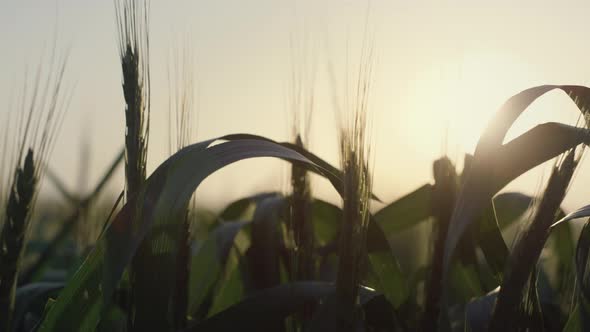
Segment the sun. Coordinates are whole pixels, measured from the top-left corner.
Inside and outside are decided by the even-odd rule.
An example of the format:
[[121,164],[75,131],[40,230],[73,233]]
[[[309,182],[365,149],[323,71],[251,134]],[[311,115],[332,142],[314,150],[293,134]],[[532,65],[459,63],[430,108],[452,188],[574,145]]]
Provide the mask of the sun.
[[[441,59],[421,69],[415,76],[412,86],[412,98],[408,102],[407,130],[416,136],[414,141],[424,150],[439,156],[443,153],[461,160],[464,153],[473,153],[480,137],[491,118],[507,99],[528,87],[541,84],[542,80],[530,65],[510,55],[491,52],[473,52],[457,58]],[[522,133],[531,127],[531,122],[518,120],[508,136],[515,132]]]

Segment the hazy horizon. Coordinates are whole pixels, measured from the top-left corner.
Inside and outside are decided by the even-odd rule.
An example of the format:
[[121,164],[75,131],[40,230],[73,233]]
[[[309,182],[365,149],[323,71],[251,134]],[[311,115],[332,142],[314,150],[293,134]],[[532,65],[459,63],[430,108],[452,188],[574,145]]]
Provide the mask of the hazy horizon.
[[[590,77],[589,45],[583,42],[590,27],[585,16],[590,4],[583,1],[572,1],[565,3],[526,1],[515,4],[509,1],[477,4],[469,1],[455,1],[446,5],[432,2],[376,1],[324,1],[319,4],[313,1],[221,0],[208,2],[177,1],[151,2],[150,44],[152,79],[152,122],[148,163],[148,174],[167,157],[168,141],[168,98],[167,67],[171,49],[188,46],[195,56],[196,141],[233,133],[253,133],[281,141],[291,139],[289,106],[290,40],[311,45],[311,59],[317,62],[317,97],[309,144],[311,150],[338,166],[337,125],[331,100],[334,88],[328,78],[327,64],[332,64],[338,82],[356,67],[368,9],[368,30],[376,52],[370,103],[374,152],[374,192],[386,203],[431,180],[431,163],[445,153],[461,166],[464,152],[472,153],[482,130],[490,117],[506,99],[526,88],[542,84],[587,84]],[[114,8],[112,1],[26,1],[0,1],[0,41],[6,51],[0,53],[0,96],[5,102],[24,84],[23,75],[25,67],[34,68],[51,46],[56,29],[58,52],[70,51],[65,83],[74,88],[72,101],[49,165],[72,190],[80,186],[78,172],[83,138],[88,140],[89,178],[85,187],[91,188],[123,145],[124,113]],[[266,159],[241,162],[215,174],[198,190],[198,201],[218,206],[251,192],[288,189],[287,163]],[[516,124],[508,137],[513,137],[539,123],[557,121],[574,124],[579,114],[565,93],[553,92],[533,104]],[[590,180],[590,167],[583,161],[564,204],[570,210],[588,204],[588,192],[583,183]],[[542,188],[542,176],[553,162],[549,162],[508,185],[510,189],[534,193]],[[337,201],[334,191],[323,181],[315,181],[314,190],[319,197]],[[118,176],[108,188],[114,194],[123,188],[123,171],[120,167]],[[243,176],[258,169],[265,164],[264,172]],[[4,102],[1,113],[10,103]]]

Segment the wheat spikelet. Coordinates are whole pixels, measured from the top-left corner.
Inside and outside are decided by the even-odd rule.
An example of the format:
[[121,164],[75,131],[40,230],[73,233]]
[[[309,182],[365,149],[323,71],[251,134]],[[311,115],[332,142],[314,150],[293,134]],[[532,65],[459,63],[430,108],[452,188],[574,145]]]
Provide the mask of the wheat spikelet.
[[[126,105],[125,112],[126,129],[125,134],[125,176],[126,182],[125,195],[127,199],[137,194],[145,181],[149,134],[150,103],[149,49],[148,26],[148,18],[149,6],[146,1],[122,0],[115,0],[116,17],[118,32],[119,50],[122,72],[122,83],[123,93]],[[143,329],[137,323],[142,316],[149,317],[149,313],[143,312],[149,303],[143,297],[144,287],[142,282],[145,278],[143,274],[147,264],[144,254],[149,254],[149,248],[144,240],[140,245],[131,265],[130,276],[131,289],[130,294],[131,299],[128,310],[128,330],[134,331]]]
[[147,153],[149,134],[150,95],[149,56],[149,42],[147,30],[148,24],[148,6],[145,1],[118,0],[115,2],[116,8],[117,25],[119,36],[119,52],[121,63],[123,93],[126,105],[125,113],[126,125],[125,139],[126,155],[126,165],[125,169],[126,179],[126,193],[127,199],[137,192],[145,180],[146,172]]

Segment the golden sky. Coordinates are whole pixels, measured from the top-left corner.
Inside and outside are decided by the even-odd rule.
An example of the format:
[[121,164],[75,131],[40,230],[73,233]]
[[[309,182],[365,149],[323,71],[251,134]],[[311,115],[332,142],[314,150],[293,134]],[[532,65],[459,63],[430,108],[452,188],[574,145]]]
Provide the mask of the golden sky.
[[[369,2],[358,0],[269,0],[163,1],[151,0],[152,133],[148,168],[152,170],[166,157],[168,144],[167,119],[168,88],[166,77],[170,49],[179,45],[190,48],[195,57],[197,140],[239,132],[260,134],[278,140],[290,139],[290,115],[288,111],[289,77],[291,72],[289,40],[306,41],[317,64],[316,108],[311,129],[310,148],[336,165],[338,159],[335,118],[331,100],[334,88],[328,79],[327,66],[332,63],[337,81],[356,70],[368,10],[368,29],[376,53],[370,103],[374,152],[375,191],[384,201],[388,202],[431,179],[431,162],[445,152],[461,166],[464,152],[473,152],[478,137],[490,116],[506,99],[524,89],[538,84],[590,84],[590,45],[587,41],[590,28],[587,18],[590,3],[586,1],[430,1],[373,0]],[[24,67],[36,64],[52,42],[56,30],[58,50],[71,49],[67,80],[75,89],[71,105],[50,164],[71,188],[76,188],[81,137],[87,136],[90,146],[90,184],[94,183],[123,143],[124,114],[113,2],[101,0],[0,0],[0,100],[8,100],[13,87],[22,86]],[[282,161],[259,160],[237,163],[212,176],[198,192],[198,199],[206,203],[220,204],[254,191],[287,188],[287,168]],[[515,125],[511,137],[539,123],[550,121],[574,123],[577,118],[575,107],[565,95],[555,91],[536,102]],[[586,184],[590,177],[590,169],[583,163],[564,206],[571,209],[587,204],[590,197]],[[514,182],[509,188],[531,193],[539,192],[546,166]],[[323,181],[316,181],[316,191],[320,197],[335,200],[334,192]],[[120,190],[114,184],[109,190]]]

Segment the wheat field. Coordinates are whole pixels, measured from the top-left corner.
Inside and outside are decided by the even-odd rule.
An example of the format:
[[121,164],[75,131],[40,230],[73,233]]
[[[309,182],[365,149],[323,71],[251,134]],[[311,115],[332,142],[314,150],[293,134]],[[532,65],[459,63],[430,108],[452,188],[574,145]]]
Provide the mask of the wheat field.
[[[199,79],[198,56],[191,34],[174,33],[180,42],[154,47],[153,38],[154,12],[148,0],[114,0],[112,23],[121,98],[117,111],[124,131],[116,133],[119,148],[93,184],[90,180],[89,146],[65,153],[78,156],[82,162],[81,183],[91,183],[90,189],[72,190],[53,156],[62,155],[60,141],[64,120],[76,112],[71,103],[78,90],[70,80],[78,60],[75,51],[56,44],[40,55],[41,63],[21,72],[26,84],[16,87],[0,123],[0,331],[549,331],[589,331],[590,287],[588,267],[590,248],[590,204],[566,210],[564,202],[572,185],[583,186],[583,156],[590,139],[590,88],[583,85],[533,85],[507,94],[478,134],[473,153],[443,153],[426,165],[432,174],[394,200],[381,195],[380,188],[397,186],[376,176],[376,169],[400,169],[379,156],[390,152],[377,144],[381,126],[375,111],[376,77],[383,65],[369,6],[362,16],[364,25],[341,71],[336,57],[322,58],[309,31],[288,41],[289,64],[285,81],[286,141],[277,140],[245,130],[227,132],[204,120],[197,87],[208,83]],[[236,168],[244,178],[262,174],[274,181],[270,168],[242,168],[250,159],[276,160],[285,166],[281,182],[218,206],[210,206],[197,188],[213,174],[225,168]],[[545,121],[514,135],[526,110],[531,117],[546,95],[560,93],[576,112],[577,123]],[[328,97],[336,143],[328,153],[315,148],[314,121],[324,113],[319,81],[328,81]],[[542,165],[551,165],[540,189],[522,193],[509,186]],[[165,84],[158,82],[153,55],[165,49]],[[336,198],[329,201],[317,193],[318,181],[330,187]],[[152,156],[157,145],[167,145],[167,156],[162,162]],[[167,130],[167,143],[158,142],[157,130]],[[404,153],[393,154],[397,164],[407,163]],[[166,94],[166,104],[152,102],[157,94]],[[200,128],[218,133],[201,140]],[[419,143],[404,142],[420,154]],[[53,189],[52,196],[42,189],[42,184]],[[427,133],[427,125],[411,130]],[[403,179],[411,174],[393,174]]]

